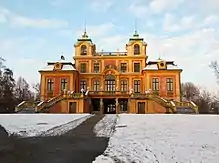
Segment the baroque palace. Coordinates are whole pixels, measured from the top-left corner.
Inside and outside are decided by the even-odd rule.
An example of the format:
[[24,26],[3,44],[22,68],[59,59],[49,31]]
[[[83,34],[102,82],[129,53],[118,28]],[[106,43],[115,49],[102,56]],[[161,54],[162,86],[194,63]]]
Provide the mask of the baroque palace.
[[182,69],[178,68],[174,61],[167,61],[160,59],[153,61],[147,61],[148,56],[146,52],[147,48],[147,43],[139,35],[136,30],[134,34],[129,40],[126,45],[126,52],[96,52],[96,46],[88,36],[86,32],[77,41],[74,46],[75,50],[74,61],[66,61],[63,55],[60,60],[55,62],[48,62],[46,67],[40,70],[41,78],[41,86],[40,90],[41,94],[41,102],[36,105],[36,112],[65,113],[98,113],[102,114],[113,113],[138,113],[142,114],[147,113],[176,113],[182,110],[186,110],[192,113],[197,113],[197,106],[191,101],[185,102],[181,102],[181,81],[180,83]]

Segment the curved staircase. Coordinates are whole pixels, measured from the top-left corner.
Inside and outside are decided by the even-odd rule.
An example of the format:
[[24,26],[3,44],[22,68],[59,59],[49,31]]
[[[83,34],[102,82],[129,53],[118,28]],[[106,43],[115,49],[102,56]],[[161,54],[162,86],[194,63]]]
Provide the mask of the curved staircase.
[[43,101],[39,103],[36,107],[36,112],[48,113],[51,107],[52,107],[56,104],[65,99],[66,98],[62,95],[60,95],[55,97],[54,97],[51,99],[47,101]]
[[162,106],[166,108],[166,112],[169,113],[182,113],[184,109],[185,111],[185,113],[198,113],[198,106],[193,102],[192,101],[188,102],[183,102],[172,100],[167,99],[163,98],[156,94],[152,93],[144,93],[142,94],[132,94],[131,98],[142,99],[146,99],[154,101]]

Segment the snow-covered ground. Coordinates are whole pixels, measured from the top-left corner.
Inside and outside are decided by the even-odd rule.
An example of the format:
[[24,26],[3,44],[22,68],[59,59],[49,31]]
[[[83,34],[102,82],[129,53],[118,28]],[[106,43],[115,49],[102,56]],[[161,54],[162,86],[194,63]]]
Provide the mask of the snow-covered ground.
[[94,132],[95,132],[97,137],[110,137],[113,132],[115,125],[117,121],[117,115],[113,114],[108,114],[104,116],[104,118],[97,123],[94,128]]
[[[28,137],[28,136],[49,135],[49,134],[54,135],[60,134],[64,132],[77,126],[91,116],[90,114],[4,114],[0,115],[0,125],[2,125],[10,135],[14,133],[18,135]],[[50,130],[53,129],[54,127],[54,130]]]
[[[93,163],[112,163],[116,162],[133,163],[131,162],[140,163],[214,163],[219,163],[219,116],[209,115],[135,115],[125,114],[120,116],[119,114],[118,125],[124,125],[124,127],[115,128],[116,130],[110,139],[109,144],[103,155],[99,156]],[[126,128],[124,124],[127,124]]]

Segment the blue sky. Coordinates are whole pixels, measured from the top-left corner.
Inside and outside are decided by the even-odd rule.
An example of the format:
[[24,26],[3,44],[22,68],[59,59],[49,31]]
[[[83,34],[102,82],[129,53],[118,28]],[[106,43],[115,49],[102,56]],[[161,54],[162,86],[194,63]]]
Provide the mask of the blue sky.
[[60,58],[62,52],[68,60],[72,60],[74,51],[73,46],[77,38],[80,37],[84,29],[84,22],[86,21],[88,34],[96,44],[98,50],[111,51],[124,50],[129,37],[133,34],[135,20],[137,23],[137,28],[140,34],[148,44],[148,48],[147,53],[150,60],[154,60],[160,57],[167,60],[174,60],[178,65],[184,69],[182,76],[183,81],[190,81],[202,87],[214,91],[219,89],[213,73],[208,65],[213,60],[219,60],[219,1],[213,0],[137,0],[133,1],[129,0],[83,0],[79,1],[65,0],[40,0],[36,1],[22,0],[0,0],[0,56],[7,60],[6,64],[14,70],[16,77],[21,76],[25,77],[31,84],[39,81],[39,75],[38,70],[45,66],[47,61],[56,60]]

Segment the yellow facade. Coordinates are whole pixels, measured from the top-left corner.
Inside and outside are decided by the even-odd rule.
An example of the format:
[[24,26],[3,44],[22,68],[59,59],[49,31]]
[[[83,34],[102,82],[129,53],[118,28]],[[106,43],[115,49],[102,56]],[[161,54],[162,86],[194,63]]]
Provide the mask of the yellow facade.
[[49,112],[58,113],[120,113],[124,112],[131,113],[160,113],[173,112],[176,107],[176,101],[180,101],[180,77],[182,70],[175,65],[173,61],[167,61],[159,59],[155,61],[147,61],[148,57],[146,52],[147,48],[147,45],[143,38],[140,38],[136,31],[125,46],[127,51],[123,52],[118,51],[114,52],[96,52],[96,46],[85,32],[80,39],[78,39],[74,46],[75,50],[74,61],[76,63],[65,61],[64,56],[60,61],[54,62],[49,62],[45,68],[39,71],[41,75],[41,96],[42,104],[38,106],[38,111],[48,108]]

